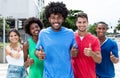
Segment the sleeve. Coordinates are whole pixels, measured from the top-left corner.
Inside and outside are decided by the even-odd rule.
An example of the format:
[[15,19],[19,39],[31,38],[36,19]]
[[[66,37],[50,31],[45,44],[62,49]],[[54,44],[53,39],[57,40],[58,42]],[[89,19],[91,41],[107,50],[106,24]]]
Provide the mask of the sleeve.
[[119,57],[118,52],[118,46],[116,42],[114,40],[113,42],[112,53],[118,58]]
[[75,38],[75,34],[73,32],[73,36],[72,43],[71,47],[73,47],[77,49],[78,49],[78,46]]
[[40,50],[42,47],[42,33],[43,35],[42,31],[41,31],[38,36],[38,41],[36,45],[36,50]]
[[94,52],[99,51],[101,51],[100,47],[100,43],[98,39],[99,38],[96,38],[93,44],[93,48],[92,49]]

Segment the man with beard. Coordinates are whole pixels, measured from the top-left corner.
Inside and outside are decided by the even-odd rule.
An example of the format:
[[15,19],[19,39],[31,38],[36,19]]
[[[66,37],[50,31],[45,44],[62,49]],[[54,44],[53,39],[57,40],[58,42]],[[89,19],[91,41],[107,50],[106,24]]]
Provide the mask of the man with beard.
[[44,59],[44,67],[43,78],[74,78],[72,67],[71,60],[71,56],[70,52],[72,48],[73,50],[73,52],[77,53],[77,49],[74,49],[78,47],[77,46],[75,42],[75,39],[73,31],[62,26],[62,24],[65,20],[68,14],[68,11],[65,5],[61,2],[52,2],[50,3],[49,4],[49,5],[45,7],[45,15],[47,19],[51,25],[51,26],[47,28],[42,30],[39,34],[38,42],[37,45],[36,50],[37,48],[36,55],[39,59]]
[[96,78],[95,65],[95,63],[100,63],[101,61],[100,45],[99,40],[97,39],[98,38],[92,35],[88,32],[87,33],[88,22],[88,18],[86,13],[80,13],[76,15],[76,25],[78,29],[78,30],[75,34],[78,47],[78,52],[79,50],[77,57],[73,58],[72,61],[74,72],[75,78]]

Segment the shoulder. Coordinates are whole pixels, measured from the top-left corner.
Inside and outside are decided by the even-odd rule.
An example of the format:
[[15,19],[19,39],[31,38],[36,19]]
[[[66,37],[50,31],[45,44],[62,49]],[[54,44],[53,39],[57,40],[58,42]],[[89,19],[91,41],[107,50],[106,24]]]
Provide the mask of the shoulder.
[[94,34],[93,36],[90,32],[89,34],[88,32],[87,37],[89,37],[89,39],[97,40],[95,39],[99,40],[98,39]]
[[88,33],[86,37],[86,39],[90,41],[91,43],[95,44],[99,44],[100,46],[100,41],[99,40],[96,36],[89,33]]
[[51,32],[51,27],[47,27],[49,28],[42,29],[39,34],[40,35],[41,35]]
[[63,32],[71,33],[74,34],[73,30],[71,29],[65,28],[67,27],[62,27]]
[[24,49],[28,49],[29,45],[28,43],[29,39],[25,42],[24,41],[23,48]]
[[108,38],[107,42],[108,41],[111,45],[111,42],[113,44],[117,44],[117,42],[116,41],[111,39],[112,38]]
[[23,44],[19,44],[20,48],[23,49]]
[[6,55],[12,52],[11,51],[10,45],[8,45],[5,47],[5,51]]
[[9,49],[10,49],[10,45],[7,45],[5,48],[6,50]]
[[65,27],[62,27],[62,29],[66,31],[73,32],[73,30]]
[[46,32],[51,30],[51,27],[47,27],[49,28],[45,28],[40,31],[40,33]]

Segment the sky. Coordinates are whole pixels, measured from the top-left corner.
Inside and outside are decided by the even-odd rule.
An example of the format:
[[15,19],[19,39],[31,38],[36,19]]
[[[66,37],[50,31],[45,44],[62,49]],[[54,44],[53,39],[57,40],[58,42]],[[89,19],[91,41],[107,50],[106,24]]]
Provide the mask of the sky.
[[45,0],[45,5],[46,5],[51,1],[56,1],[54,2],[58,1],[61,2],[61,1],[67,5],[65,6],[69,9],[76,10],[74,9],[79,10],[81,10],[88,14],[89,24],[92,24],[96,22],[102,21],[106,22],[109,26],[110,28],[112,25],[113,29],[118,23],[118,21],[120,17],[120,0]]

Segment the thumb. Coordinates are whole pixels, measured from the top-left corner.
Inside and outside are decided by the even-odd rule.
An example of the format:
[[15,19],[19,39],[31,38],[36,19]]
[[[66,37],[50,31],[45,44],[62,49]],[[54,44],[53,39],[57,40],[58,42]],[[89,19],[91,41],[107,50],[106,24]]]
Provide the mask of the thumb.
[[72,46],[71,51],[74,49],[74,46]]
[[78,47],[76,43],[74,43],[72,47],[75,48],[77,48]]
[[28,59],[30,59],[29,54],[27,58]]
[[89,43],[89,48],[91,48],[91,43]]
[[40,48],[40,52],[43,52],[43,49],[41,45]]
[[110,52],[110,56],[114,55],[112,54],[114,53]]

